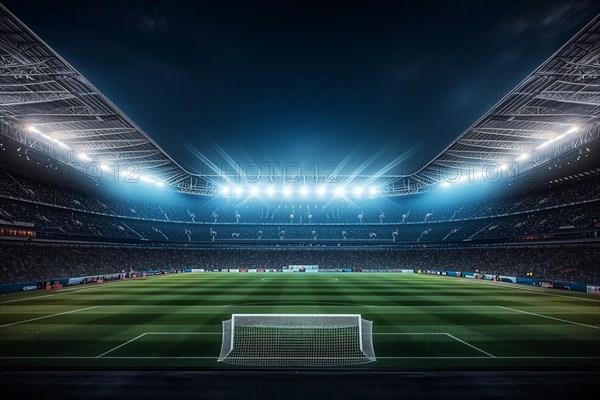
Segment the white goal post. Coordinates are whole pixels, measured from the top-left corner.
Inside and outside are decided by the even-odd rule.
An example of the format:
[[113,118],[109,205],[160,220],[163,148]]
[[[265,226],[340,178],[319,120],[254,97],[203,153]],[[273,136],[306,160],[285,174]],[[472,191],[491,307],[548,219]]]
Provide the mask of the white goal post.
[[233,314],[230,320],[223,321],[223,330],[221,352],[218,360],[229,364],[251,366],[338,366],[362,364],[376,361],[372,338],[372,321],[363,320],[360,314]]

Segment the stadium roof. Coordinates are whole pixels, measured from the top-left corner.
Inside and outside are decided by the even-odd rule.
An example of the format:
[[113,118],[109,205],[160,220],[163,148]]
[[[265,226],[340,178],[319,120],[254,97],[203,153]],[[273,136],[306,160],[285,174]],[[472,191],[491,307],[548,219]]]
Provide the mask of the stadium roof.
[[[91,166],[112,174],[117,167],[124,174],[134,172],[146,182],[169,186],[178,191],[196,194],[213,195],[217,193],[216,174],[200,176],[186,171],[160,148],[151,138],[87,80],[2,5],[0,6],[0,133],[64,162],[82,168]],[[597,138],[600,132],[600,14],[486,113],[436,157],[416,173],[404,176],[374,176],[368,180],[380,186],[382,195],[401,195],[422,192],[434,188],[442,181],[457,179],[483,167],[519,173],[524,169],[539,165],[560,154]],[[356,179],[351,176],[337,176],[342,182]]]

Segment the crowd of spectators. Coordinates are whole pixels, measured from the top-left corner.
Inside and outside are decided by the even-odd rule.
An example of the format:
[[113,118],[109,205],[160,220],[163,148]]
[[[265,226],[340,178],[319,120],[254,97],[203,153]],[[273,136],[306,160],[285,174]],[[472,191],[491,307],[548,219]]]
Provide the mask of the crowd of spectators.
[[[0,167],[0,229],[10,235],[16,226],[35,233],[25,244],[6,240],[0,241],[0,283],[48,280],[67,277],[98,275],[133,270],[187,268],[219,269],[278,268],[291,264],[318,264],[321,268],[396,269],[439,269],[519,276],[530,274],[548,279],[600,283],[600,271],[597,267],[598,245],[581,245],[510,247],[465,247],[464,243],[523,243],[541,238],[548,241],[586,237],[594,240],[600,227],[600,180],[597,170],[582,175],[586,179],[558,181],[534,188],[522,186],[463,201],[447,199],[428,201],[428,195],[381,199],[355,198],[326,200],[213,198],[179,194],[172,202],[141,199],[135,196],[118,196],[93,185],[73,186],[57,184],[55,180],[30,179],[17,172]],[[65,240],[113,243],[113,247],[66,245]],[[40,238],[64,243],[60,245],[42,245]],[[345,241],[353,242],[338,249],[332,249]],[[303,250],[295,250],[296,242],[305,246]],[[127,247],[134,242],[145,246]],[[171,248],[152,248],[159,245],[175,247]],[[268,241],[269,250],[260,247]]]
[[593,234],[598,231],[600,218],[600,206],[597,202],[556,209],[498,217],[440,222],[425,222],[417,224],[388,223],[384,224],[362,224],[358,223],[338,224],[279,224],[266,222],[253,224],[172,222],[115,217],[60,208],[33,203],[0,198],[0,222],[16,225],[33,224],[37,233],[51,232],[84,240],[99,238],[187,242],[216,242],[242,240],[248,241],[285,240],[319,241],[344,240],[370,240],[400,242],[443,242],[486,239],[502,239],[536,235],[551,235],[560,236],[573,232],[587,232]]
[[384,249],[347,249],[341,250],[323,249],[319,250],[201,249],[167,248],[82,246],[21,244],[17,245],[0,245],[0,283],[6,283],[49,280],[63,278],[160,269],[178,269],[193,268],[210,270],[219,269],[280,269],[293,264],[316,265],[323,269],[426,269],[475,272],[523,277],[530,273],[537,278],[596,284],[600,284],[600,270],[597,266],[600,249],[599,245],[581,245],[459,248],[455,249],[429,248],[396,250]]
[[217,199],[196,196],[192,199],[182,194],[175,204],[132,198],[125,196],[118,198],[105,193],[100,189],[85,192],[55,184],[49,184],[25,178],[15,173],[0,168],[0,195],[81,211],[133,218],[162,221],[196,223],[230,223],[317,224],[380,224],[393,223],[404,224],[451,221],[529,212],[534,210],[557,207],[567,204],[600,199],[600,178],[596,177],[580,181],[571,181],[559,184],[548,185],[541,189],[507,194],[503,192],[468,201],[448,200],[427,201],[422,197],[383,199],[359,199],[353,198],[332,201],[286,200],[250,200],[241,198]]

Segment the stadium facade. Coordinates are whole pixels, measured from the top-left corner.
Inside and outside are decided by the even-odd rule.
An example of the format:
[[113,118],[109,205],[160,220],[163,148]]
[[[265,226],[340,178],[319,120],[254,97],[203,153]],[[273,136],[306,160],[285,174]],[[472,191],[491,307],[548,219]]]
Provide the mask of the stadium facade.
[[[429,163],[411,175],[338,176],[338,183],[320,189],[271,177],[269,185],[223,184],[223,173],[196,175],[184,170],[114,104],[2,5],[0,25],[3,34],[0,115],[2,167],[0,202],[0,236],[9,264],[15,264],[21,251],[42,259],[53,251],[78,263],[83,275],[120,272],[121,268],[101,270],[89,260],[78,259],[77,252],[47,246],[85,246],[86,252],[101,251],[107,246],[118,246],[125,251],[154,249],[154,265],[135,265],[136,271],[155,268],[197,269],[215,265],[227,251],[288,250],[287,257],[262,258],[253,265],[243,255],[231,260],[233,269],[281,269],[304,251],[305,263],[326,263],[321,267],[340,270],[366,268],[457,269],[456,262],[435,258],[438,251],[478,249],[511,249],[518,261],[508,269],[506,262],[486,263],[486,274],[535,274],[542,278],[598,284],[598,275],[593,256],[598,250],[600,183],[598,166],[600,97],[597,91],[598,54],[595,50],[600,39],[600,17],[596,17]],[[74,272],[70,268],[27,277],[36,280],[69,278]],[[345,260],[326,254],[351,250],[364,255]],[[212,250],[195,257],[172,254],[174,248],[184,252],[193,249]],[[19,268],[3,275],[3,284],[19,281]],[[541,262],[563,252],[564,265]],[[525,261],[533,245],[541,255]],[[367,252],[386,256],[372,259]],[[115,264],[125,265],[127,256]],[[469,200],[458,194],[468,192]]]
[[199,396],[209,398],[377,398],[418,397],[468,398],[494,394],[511,399],[596,394],[600,356],[598,296],[600,292],[600,163],[600,14],[584,27],[440,153],[414,173],[400,175],[385,169],[374,175],[333,176],[335,181],[313,182],[269,173],[266,181],[252,182],[235,164],[201,173],[187,172],[142,129],[12,13],[0,4],[0,311],[2,388],[22,396],[113,397],[154,398]]

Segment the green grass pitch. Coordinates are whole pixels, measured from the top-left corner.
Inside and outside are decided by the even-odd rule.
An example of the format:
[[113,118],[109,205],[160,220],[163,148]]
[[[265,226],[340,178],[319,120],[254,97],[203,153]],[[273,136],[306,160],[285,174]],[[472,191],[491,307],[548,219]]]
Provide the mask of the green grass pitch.
[[373,321],[374,345],[377,361],[358,368],[436,369],[441,368],[563,368],[600,367],[600,299],[590,295],[457,278],[411,274],[364,274],[199,273],[195,274],[176,274],[46,292],[10,294],[0,297],[1,366],[8,368],[235,368],[217,361],[221,343],[221,323],[235,313],[261,313],[360,314],[366,319]]

